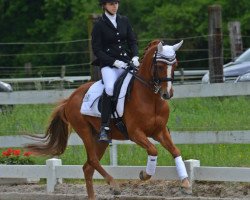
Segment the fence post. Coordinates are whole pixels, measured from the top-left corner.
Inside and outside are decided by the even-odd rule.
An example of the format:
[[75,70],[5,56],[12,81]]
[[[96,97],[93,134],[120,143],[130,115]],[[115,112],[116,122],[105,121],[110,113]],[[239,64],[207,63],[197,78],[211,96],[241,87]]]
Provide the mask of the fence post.
[[[32,65],[29,61],[28,63],[25,63],[24,68],[25,72],[25,76],[28,77],[32,77]],[[26,89],[31,90],[33,89],[33,84],[31,83],[27,83],[26,87],[25,85]]]
[[[47,186],[47,192],[49,193],[54,192],[55,186],[56,185],[58,180],[57,181],[56,172],[56,166],[61,166],[62,164],[62,163],[61,159],[51,158],[53,159],[50,159],[46,160],[46,165],[48,169]],[[60,180],[59,182],[61,182]]]
[[208,39],[209,53],[209,75],[210,83],[219,83],[223,82],[223,52],[222,25],[221,6],[217,5],[212,5],[214,6],[209,6],[208,10],[209,18],[209,35]]
[[184,84],[184,78],[185,80],[184,75],[184,68],[181,68],[180,71],[180,76],[181,76],[180,80],[181,84]]
[[185,160],[184,162],[186,167],[190,182],[192,184],[195,179],[195,175],[194,170],[195,167],[200,167],[200,162],[199,160],[189,159],[190,160]]
[[233,21],[228,23],[228,27],[230,35],[231,54],[232,61],[233,60],[240,55],[243,51],[243,46],[241,34],[241,27],[240,22],[236,21]]
[[117,166],[118,165],[117,158],[117,144],[112,144],[112,143],[109,145],[110,149],[110,165],[113,166]]
[[61,72],[60,79],[61,77],[60,85],[60,89],[63,90],[64,88],[64,79],[66,71],[66,66],[63,65],[61,68]]

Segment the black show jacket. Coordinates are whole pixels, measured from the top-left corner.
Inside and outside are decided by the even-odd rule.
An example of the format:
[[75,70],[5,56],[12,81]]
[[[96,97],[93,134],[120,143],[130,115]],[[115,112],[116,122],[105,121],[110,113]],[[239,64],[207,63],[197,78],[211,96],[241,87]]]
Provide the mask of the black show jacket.
[[92,36],[92,45],[93,51],[97,59],[93,63],[94,65],[98,65],[102,67],[107,66],[112,66],[115,60],[121,60],[125,62],[130,61],[133,56],[138,56],[138,48],[136,38],[131,26],[129,22],[127,17],[123,16],[117,14],[116,20],[117,24],[117,28],[116,29],[112,23],[104,13],[97,21],[93,27]]

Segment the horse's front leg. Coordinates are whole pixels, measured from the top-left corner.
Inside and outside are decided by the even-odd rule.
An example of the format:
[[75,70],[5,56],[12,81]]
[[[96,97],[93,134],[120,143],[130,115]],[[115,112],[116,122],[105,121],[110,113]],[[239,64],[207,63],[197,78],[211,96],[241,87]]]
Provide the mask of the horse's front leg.
[[155,135],[154,136],[153,138],[157,141],[166,149],[170,152],[173,157],[175,161],[177,173],[179,178],[181,181],[181,186],[184,190],[184,192],[189,193],[191,192],[191,185],[188,179],[188,176],[185,165],[182,159],[180,150],[179,150],[173,142],[171,138],[170,133],[168,129],[164,129],[163,131]]
[[151,178],[155,173],[157,162],[157,153],[158,155],[157,149],[154,144],[151,143],[146,136],[143,131],[138,131],[137,133],[133,135],[133,138],[131,138],[134,142],[146,150],[148,154],[147,164],[146,169],[146,171],[141,171],[139,175],[140,179],[143,180],[147,180]]

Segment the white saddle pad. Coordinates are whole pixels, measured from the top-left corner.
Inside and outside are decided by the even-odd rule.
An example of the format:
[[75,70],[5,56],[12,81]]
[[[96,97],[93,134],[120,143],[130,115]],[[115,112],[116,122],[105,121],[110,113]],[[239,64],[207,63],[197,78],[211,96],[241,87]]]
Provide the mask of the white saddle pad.
[[[81,114],[98,117],[101,117],[101,114],[98,109],[98,103],[102,94],[104,89],[104,85],[103,85],[101,80],[99,81],[98,81],[91,86],[85,95],[83,99],[82,105],[80,110]],[[124,108],[125,98],[128,86],[129,83],[132,77],[133,76],[129,73],[128,73],[122,85],[118,100],[117,107],[116,107],[118,115],[121,117],[122,117],[124,112]]]

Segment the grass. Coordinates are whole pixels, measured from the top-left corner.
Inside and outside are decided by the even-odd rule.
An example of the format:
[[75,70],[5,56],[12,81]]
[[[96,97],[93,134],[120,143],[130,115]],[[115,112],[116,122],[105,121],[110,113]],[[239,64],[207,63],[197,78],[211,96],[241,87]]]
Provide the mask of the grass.
[[216,131],[225,130],[250,130],[250,122],[249,124],[250,116],[250,96],[245,96],[243,97],[232,97],[210,98],[202,98],[180,99],[175,99],[170,101],[171,110],[170,115],[169,126],[172,130],[185,131],[203,131],[212,130]]
[[[201,131],[212,130],[216,131],[223,130],[250,130],[250,96],[245,96],[243,97],[200,98],[180,99],[174,99],[169,102],[171,110],[170,117],[168,125],[171,130],[180,131]],[[56,105],[16,105],[10,114],[0,114],[0,135],[13,135],[26,133],[39,134],[44,133],[47,125],[49,117]]]
[[[200,160],[202,166],[209,166],[246,167],[250,167],[250,157],[249,150],[250,144],[203,144],[201,145],[177,145],[182,152],[182,156],[185,160],[188,159],[195,159]],[[118,165],[123,166],[145,166],[147,159],[147,154],[145,150],[136,145],[118,145]],[[63,155],[59,156],[60,159],[62,159],[62,163],[66,165],[82,165],[86,160],[86,154],[83,146],[69,146],[66,150]],[[173,166],[175,165],[174,161],[168,151],[159,145],[157,145],[158,153],[158,166]],[[110,165],[110,160],[109,150],[108,148],[101,162],[102,165]],[[46,161],[50,157],[33,157],[32,159],[38,164],[44,165]]]
[[[168,125],[172,131],[201,131],[212,130],[216,131],[229,130],[250,130],[250,97],[246,96],[244,97],[202,98],[180,99],[174,99],[169,102],[171,109],[170,119]],[[250,163],[249,144],[212,144],[194,145],[190,144],[188,145],[176,145],[180,148],[184,159],[196,159],[200,160],[202,166],[227,166],[250,167]],[[31,133],[36,134],[45,132],[48,119],[55,105],[19,105],[14,107],[13,112],[5,115],[0,115],[0,135],[13,135],[25,133]],[[118,145],[118,165],[146,165],[147,155],[145,150],[136,145]],[[63,164],[78,165],[82,165],[86,160],[86,154],[83,146],[69,146],[61,157]],[[174,165],[173,159],[167,151],[157,144],[158,152],[158,165]],[[109,165],[110,161],[109,156],[109,151],[107,150],[101,162],[104,165]],[[45,160],[49,157],[35,157],[36,164],[45,164]]]
[[49,117],[55,105],[44,105],[40,104],[42,105],[15,105],[11,113],[0,114],[0,136],[3,135],[15,135],[27,133],[37,134],[41,134],[45,132],[46,126],[47,126]]

